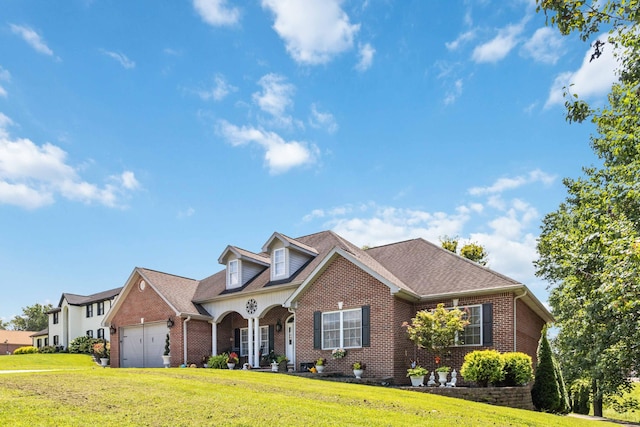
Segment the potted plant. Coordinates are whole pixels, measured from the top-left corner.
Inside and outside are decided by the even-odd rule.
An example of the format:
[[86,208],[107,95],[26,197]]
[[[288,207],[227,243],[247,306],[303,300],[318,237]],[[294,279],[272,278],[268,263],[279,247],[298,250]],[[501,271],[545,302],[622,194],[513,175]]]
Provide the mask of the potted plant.
[[324,370],[326,365],[326,359],[322,358],[316,359],[315,366],[318,373],[323,373]]
[[278,372],[278,362],[277,360],[279,356],[273,354],[270,360],[272,361],[270,363],[271,367],[271,371],[274,372]]
[[364,371],[366,369],[366,365],[361,362],[357,361],[352,364],[353,373],[357,379],[361,379]]
[[428,374],[428,370],[418,365],[417,366],[407,369],[407,377],[409,377],[413,386],[415,387],[424,385],[424,377]]
[[168,332],[166,335],[164,352],[162,357],[163,359],[163,364],[165,368],[169,368],[170,364],[171,364],[170,349],[170,336]]
[[440,383],[440,387],[444,387],[446,385],[448,373],[450,372],[451,368],[446,366],[442,366],[435,369],[438,374],[438,380]]
[[98,342],[93,345],[93,351],[96,358],[99,358],[102,367],[106,367],[109,363],[109,343],[102,342]]
[[234,369],[237,363],[238,364],[239,362],[239,358],[237,354],[238,353],[232,352],[231,353],[227,355],[227,359],[226,360],[228,369]]
[[277,357],[276,361],[278,365],[278,371],[281,372],[287,372],[287,366],[289,359],[284,355],[282,355]]

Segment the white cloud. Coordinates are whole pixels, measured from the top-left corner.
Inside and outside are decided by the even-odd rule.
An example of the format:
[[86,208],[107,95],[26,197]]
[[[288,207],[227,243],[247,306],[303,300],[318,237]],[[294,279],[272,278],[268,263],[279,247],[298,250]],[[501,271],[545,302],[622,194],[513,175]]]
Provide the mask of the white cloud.
[[103,49],[99,50],[105,55],[115,60],[120,63],[120,65],[126,69],[130,69],[135,68],[135,62],[131,60],[125,55],[121,53],[117,52],[109,51]]
[[506,57],[509,53],[518,43],[518,37],[522,32],[524,28],[524,23],[518,23],[520,24],[509,25],[506,27],[499,30],[497,36],[488,42],[478,46],[473,50],[472,59],[476,62],[480,63],[491,62],[496,62],[501,60]]
[[195,213],[195,209],[191,207],[188,207],[187,209],[183,211],[179,211],[177,217],[181,219],[182,218],[187,218],[193,216]]
[[462,79],[459,79],[454,82],[453,86],[446,94],[444,101],[444,105],[449,105],[455,102],[462,94],[463,87],[463,83]]
[[296,62],[312,65],[327,63],[336,55],[352,48],[355,34],[359,31],[360,25],[350,23],[349,16],[340,8],[342,0],[308,0],[304,1],[292,0],[262,0],[262,6],[269,9],[275,16],[274,29],[285,42],[286,49]]
[[23,26],[14,24],[10,24],[10,27],[13,33],[18,35],[34,49],[38,52],[44,54],[48,56],[53,56],[53,52],[42,39],[41,36],[28,26]]
[[229,26],[234,25],[240,21],[240,10],[236,7],[229,7],[226,0],[193,0],[193,7],[205,23],[214,26]]
[[324,129],[331,134],[336,132],[338,129],[338,125],[334,117],[331,113],[318,111],[315,103],[311,105],[311,114],[309,118],[309,123],[312,127],[316,128],[320,128]]
[[[613,54],[613,47],[610,43],[605,43],[600,57],[591,60],[593,52],[591,48],[586,51],[581,67],[577,71],[571,72],[571,71],[560,73],[555,79],[550,90],[549,96],[545,104],[545,108],[557,104],[563,104],[564,100],[563,95],[564,87],[568,88],[573,85],[570,89],[572,94],[577,94],[582,98],[598,97],[608,93],[612,85],[617,79],[616,72],[617,62]],[[606,41],[606,36],[600,38],[601,41]]]
[[462,45],[474,39],[476,35],[475,30],[470,30],[460,34],[454,41],[445,43],[446,48],[451,51],[456,50]]
[[360,59],[355,68],[359,71],[363,72],[370,68],[373,62],[373,58],[376,51],[369,43],[359,46],[359,55]]
[[[11,80],[11,76],[8,70],[4,69],[1,65],[0,68],[0,82],[4,81],[8,82]],[[7,93],[6,89],[2,86],[0,86],[0,97],[7,97]]]
[[512,190],[525,185],[538,182],[541,182],[546,185],[553,183],[556,177],[548,174],[538,169],[529,172],[527,176],[519,176],[512,178],[501,178],[497,180],[489,187],[474,187],[469,190],[469,194],[476,196],[490,194],[502,193],[507,190]]
[[265,162],[271,174],[278,174],[286,172],[292,168],[314,163],[319,153],[315,145],[297,141],[286,141],[276,133],[249,126],[238,127],[223,120],[219,120],[217,127],[218,133],[234,146],[240,146],[255,142],[265,150]]
[[223,75],[218,74],[214,78],[214,86],[209,90],[201,90],[197,92],[201,99],[206,100],[212,99],[216,101],[220,101],[224,99],[227,95],[238,90],[238,88],[228,83],[227,82]]
[[81,168],[75,168],[67,163],[67,153],[59,147],[49,143],[40,146],[25,138],[11,139],[8,128],[13,122],[0,112],[0,204],[10,204],[30,209],[34,209],[54,203],[56,193],[67,199],[80,201],[88,204],[97,203],[112,207],[120,207],[120,199],[140,186],[132,171],[125,171],[121,175],[109,177],[111,182],[101,187],[82,180],[78,173]]
[[262,91],[254,93],[252,96],[254,103],[258,105],[262,111],[269,113],[275,120],[276,124],[290,126],[292,122],[292,118],[285,114],[286,110],[293,106],[293,102],[292,97],[295,92],[295,85],[286,82],[286,77],[274,73],[270,73],[262,77],[257,83],[262,87]]
[[525,56],[533,58],[535,61],[550,64],[555,64],[560,57],[564,54],[563,41],[562,37],[556,29],[548,27],[543,27],[538,29],[530,39],[524,43],[522,50]]

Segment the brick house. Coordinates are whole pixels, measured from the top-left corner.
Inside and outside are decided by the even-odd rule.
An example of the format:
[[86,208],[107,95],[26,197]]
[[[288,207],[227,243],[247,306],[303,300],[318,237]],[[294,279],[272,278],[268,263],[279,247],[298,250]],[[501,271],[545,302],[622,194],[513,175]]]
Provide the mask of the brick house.
[[[170,333],[172,366],[188,362],[200,364],[204,356],[235,350],[245,362],[255,367],[266,364],[269,352],[287,356],[295,369],[322,357],[328,359],[327,371],[349,373],[351,362],[362,361],[368,365],[364,376],[392,378],[398,383],[406,383],[405,373],[411,359],[417,359],[430,370],[434,370],[433,357],[415,347],[401,325],[412,318],[418,310],[435,307],[438,303],[466,308],[471,323],[459,337],[466,344],[452,347],[441,363],[459,369],[466,353],[475,349],[494,348],[500,351],[523,351],[534,358],[542,326],[553,320],[551,315],[525,285],[421,239],[415,239],[363,250],[329,230],[294,239],[274,232],[257,254],[231,245],[225,248],[217,261],[225,267],[215,274],[199,281],[141,268],[134,269],[113,308],[102,323],[112,328],[111,366],[160,366],[165,335]],[[344,347],[348,354],[342,359],[331,359],[331,350]]]

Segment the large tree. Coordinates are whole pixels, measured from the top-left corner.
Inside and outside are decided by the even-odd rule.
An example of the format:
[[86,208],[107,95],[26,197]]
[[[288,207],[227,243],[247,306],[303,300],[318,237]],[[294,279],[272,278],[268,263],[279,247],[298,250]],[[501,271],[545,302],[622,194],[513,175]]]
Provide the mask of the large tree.
[[31,331],[38,331],[43,330],[48,327],[48,316],[47,312],[53,308],[51,304],[42,305],[36,302],[36,304],[22,308],[24,314],[15,316],[10,323],[14,330]]
[[601,415],[603,396],[618,394],[629,386],[627,375],[636,368],[640,355],[640,277],[640,106],[638,98],[639,76],[638,72],[640,36],[638,31],[639,7],[637,0],[594,2],[543,0],[538,4],[565,35],[577,31],[586,42],[603,29],[611,30],[605,43],[594,41],[592,59],[596,61],[603,48],[615,49],[619,59],[618,80],[612,87],[606,106],[593,108],[577,96],[567,100],[567,119],[571,122],[580,122],[588,118],[596,125],[596,132],[591,138],[591,146],[601,162],[601,166],[585,168],[583,178],[565,179],[568,195],[567,200],[545,218],[538,246],[537,274],[552,282],[550,302],[559,327],[556,343],[563,368],[569,379],[585,378],[591,381],[595,415]]

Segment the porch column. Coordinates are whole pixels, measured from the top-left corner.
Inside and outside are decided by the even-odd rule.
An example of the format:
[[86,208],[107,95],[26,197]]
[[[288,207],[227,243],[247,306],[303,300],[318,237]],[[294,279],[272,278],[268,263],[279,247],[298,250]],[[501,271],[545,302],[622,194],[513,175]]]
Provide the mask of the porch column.
[[260,333],[259,318],[254,318],[254,362],[253,367],[258,368],[260,365],[260,347],[259,343],[260,337]]
[[212,321],[211,324],[212,329],[211,336],[212,341],[211,352],[212,355],[217,355],[217,323]]
[[253,334],[253,318],[249,318],[248,321],[248,347],[247,351],[248,355],[248,362],[252,367],[253,365],[253,343],[254,339]]

